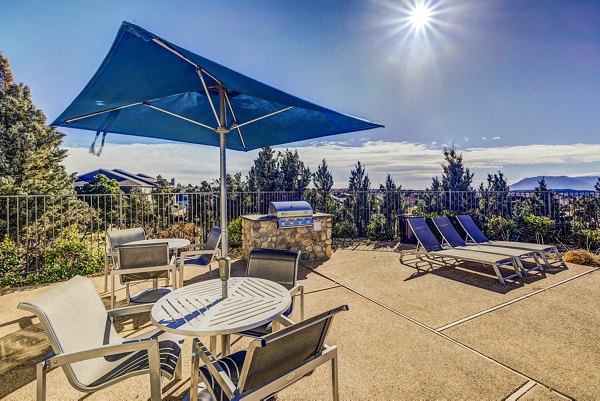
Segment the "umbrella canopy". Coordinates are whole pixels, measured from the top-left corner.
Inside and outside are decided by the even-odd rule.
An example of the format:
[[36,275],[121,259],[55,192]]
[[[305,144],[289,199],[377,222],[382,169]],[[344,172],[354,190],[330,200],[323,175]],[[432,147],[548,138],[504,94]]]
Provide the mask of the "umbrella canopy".
[[226,186],[225,149],[250,150],[267,146],[344,133],[382,127],[382,125],[331,110],[291,95],[248,77],[180,47],[132,23],[123,22],[112,46],[98,70],[83,90],[51,125],[97,131],[97,136],[108,132],[221,147],[221,199],[222,257],[220,261],[220,273],[226,297],[226,281],[229,276],[229,263],[227,243]]

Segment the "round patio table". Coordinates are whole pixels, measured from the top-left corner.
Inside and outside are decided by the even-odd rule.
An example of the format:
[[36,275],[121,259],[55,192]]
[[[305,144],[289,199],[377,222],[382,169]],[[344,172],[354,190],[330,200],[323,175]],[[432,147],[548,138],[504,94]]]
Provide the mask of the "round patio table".
[[[181,287],[158,300],[152,308],[151,313],[151,320],[158,327],[165,331],[181,335],[197,337],[204,336],[210,336],[210,351],[214,354],[216,346],[216,336],[221,336],[221,355],[229,355],[230,334],[248,330],[270,322],[290,307],[292,301],[290,293],[286,288],[277,283],[265,279],[236,277],[228,280],[229,296],[225,299],[221,299],[221,279],[209,280]],[[199,389],[193,389],[193,379],[190,390],[195,392]]]

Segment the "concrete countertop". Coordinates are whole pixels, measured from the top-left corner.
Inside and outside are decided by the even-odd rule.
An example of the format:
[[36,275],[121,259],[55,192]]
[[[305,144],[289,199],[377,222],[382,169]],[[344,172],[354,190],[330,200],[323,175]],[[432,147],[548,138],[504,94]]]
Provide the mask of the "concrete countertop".
[[[252,215],[242,215],[241,217],[244,219],[252,221],[267,221],[274,220],[278,219],[274,216],[266,214],[256,214]],[[321,217],[333,217],[333,215],[332,214],[320,213],[315,213],[311,216],[314,218]]]

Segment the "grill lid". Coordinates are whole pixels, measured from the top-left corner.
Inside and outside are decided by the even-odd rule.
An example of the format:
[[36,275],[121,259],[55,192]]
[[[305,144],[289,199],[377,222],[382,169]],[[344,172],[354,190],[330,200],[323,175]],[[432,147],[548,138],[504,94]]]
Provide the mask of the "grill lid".
[[289,201],[287,202],[270,202],[269,207],[269,215],[275,216],[279,218],[288,217],[296,217],[313,216],[313,210],[311,206],[308,202],[304,201]]

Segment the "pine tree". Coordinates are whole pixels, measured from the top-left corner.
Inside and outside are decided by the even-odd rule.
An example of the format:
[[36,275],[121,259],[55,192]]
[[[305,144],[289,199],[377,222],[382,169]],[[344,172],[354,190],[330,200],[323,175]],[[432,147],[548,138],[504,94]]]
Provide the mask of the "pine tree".
[[251,191],[277,191],[279,188],[279,184],[280,180],[277,159],[274,150],[270,147],[263,147],[254,161],[254,164],[251,168],[248,175],[248,184]]
[[317,191],[323,193],[328,193],[332,189],[333,185],[333,178],[331,172],[329,171],[327,163],[325,159],[323,159],[321,164],[318,166],[317,171],[313,174],[313,180],[314,184]]
[[481,183],[479,190],[482,196],[480,203],[480,208],[485,216],[499,216],[510,215],[511,204],[508,197],[510,188],[502,172],[498,170],[498,173],[491,174],[487,173],[487,187],[484,187],[483,183]]
[[348,185],[349,196],[347,202],[355,220],[359,236],[363,237],[366,233],[366,229],[370,212],[370,180],[363,165],[358,161],[351,173],[349,179],[349,187]]
[[394,233],[398,215],[402,213],[403,207],[403,200],[399,191],[401,190],[401,186],[395,183],[390,174],[388,174],[384,184],[380,185],[380,189],[383,193],[383,198],[381,206],[381,213],[385,216],[387,229],[390,233]]
[[596,191],[600,192],[600,177],[598,177],[594,187]]
[[444,147],[443,151],[445,162],[442,166],[443,168],[443,172],[441,180],[442,186],[444,191],[472,191],[471,183],[474,175],[469,169],[464,167],[462,153],[457,152],[457,146],[453,145],[450,147]]
[[55,129],[46,125],[46,118],[42,111],[35,106],[32,101],[29,87],[21,83],[15,83],[7,59],[0,52],[0,194],[4,195],[23,194],[73,194],[74,175],[68,175],[61,163],[66,158],[66,150],[60,148],[64,135]]
[[538,185],[534,189],[534,197],[537,201],[533,206],[533,210],[534,214],[539,215],[544,215],[553,218],[559,215],[560,212],[559,207],[560,206],[558,200],[553,192],[548,187],[544,176],[538,181]]
[[[311,179],[310,169],[304,166],[304,162],[300,160],[297,150],[291,151],[287,149],[282,153],[278,153],[279,185],[278,190],[285,191],[295,191],[302,193],[310,183]],[[298,178],[299,174],[302,178],[299,182]]]

